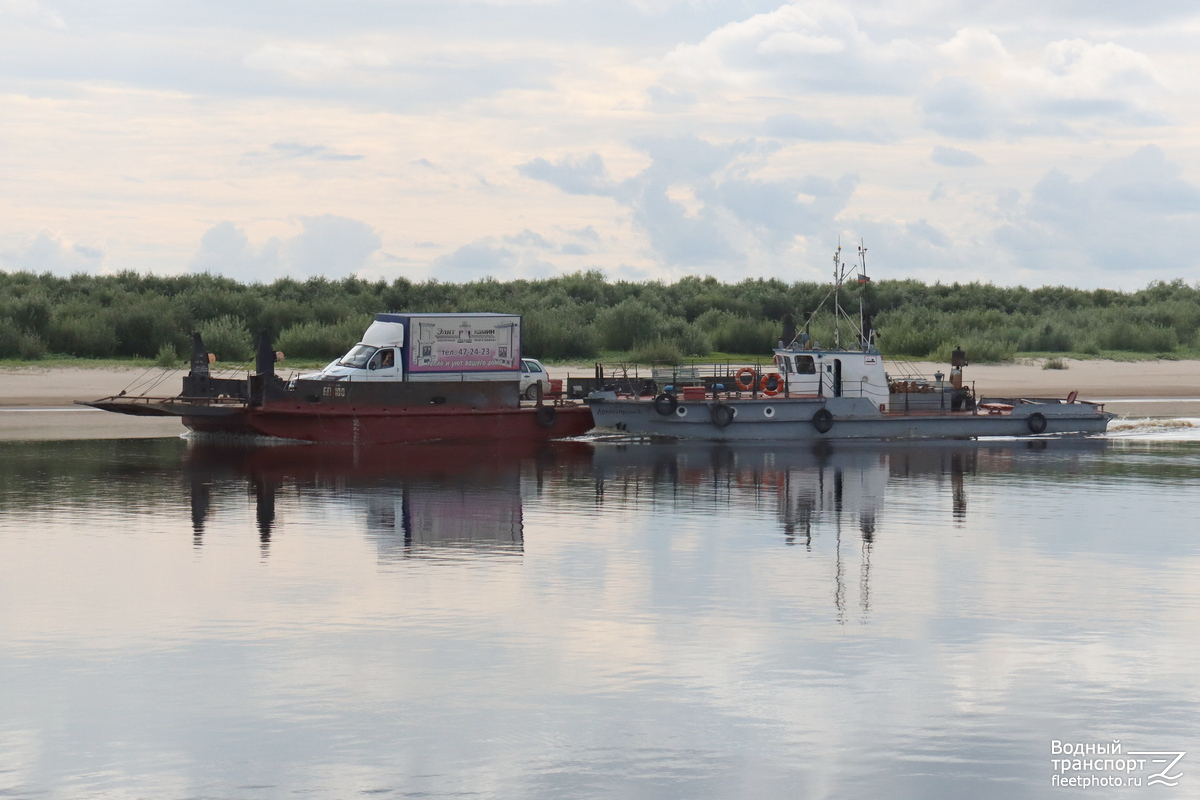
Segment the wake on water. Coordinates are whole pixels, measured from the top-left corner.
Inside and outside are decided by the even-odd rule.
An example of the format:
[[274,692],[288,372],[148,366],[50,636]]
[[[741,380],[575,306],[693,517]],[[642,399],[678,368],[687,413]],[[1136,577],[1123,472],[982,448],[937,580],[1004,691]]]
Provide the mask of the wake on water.
[[1125,417],[1110,422],[1106,435],[1109,438],[1152,440],[1190,441],[1200,441],[1200,418],[1131,418]]

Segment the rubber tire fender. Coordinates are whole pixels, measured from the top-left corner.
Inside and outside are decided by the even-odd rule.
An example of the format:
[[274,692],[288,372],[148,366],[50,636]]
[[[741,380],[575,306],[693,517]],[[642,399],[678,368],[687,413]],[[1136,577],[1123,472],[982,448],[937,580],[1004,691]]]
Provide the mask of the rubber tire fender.
[[673,394],[661,393],[654,399],[653,404],[655,411],[662,416],[668,416],[673,414],[678,405],[678,400]]
[[821,408],[814,413],[812,419],[812,425],[819,433],[824,434],[831,430],[834,424],[834,416],[827,408]]
[[1047,420],[1045,416],[1039,412],[1035,412],[1028,416],[1026,422],[1030,431],[1035,434],[1041,434],[1047,429]]
[[552,428],[555,424],[557,420],[557,414],[556,409],[551,406],[542,406],[537,409],[536,416],[537,421],[540,426],[547,429]]
[[735,414],[732,406],[722,403],[718,403],[712,409],[710,413],[710,417],[713,424],[720,428],[724,428],[730,424],[734,420]]

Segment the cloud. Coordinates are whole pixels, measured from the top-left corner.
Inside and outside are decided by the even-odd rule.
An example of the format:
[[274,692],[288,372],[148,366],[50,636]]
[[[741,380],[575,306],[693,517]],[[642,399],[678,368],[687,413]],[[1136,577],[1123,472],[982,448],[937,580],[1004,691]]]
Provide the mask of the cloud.
[[487,277],[520,278],[544,278],[559,274],[558,268],[553,264],[542,259],[537,252],[546,250],[541,243],[547,241],[537,234],[527,231],[504,239],[514,247],[501,246],[493,237],[485,237],[462,246],[453,252],[432,260],[430,275],[442,281],[460,282],[477,280]]
[[79,273],[94,273],[105,264],[106,254],[102,248],[68,240],[60,234],[43,229],[12,247],[0,251],[0,264],[8,271],[25,271],[37,273],[47,272],[63,276]]
[[1080,136],[1079,122],[1103,121],[1137,125],[1162,125],[1167,119],[1148,104],[1163,93],[1163,80],[1149,57],[1132,49],[1109,42],[1099,44],[1079,39],[1053,41],[1044,46],[1039,64],[1013,57],[998,37],[986,30],[964,29],[935,49],[943,61],[931,74],[931,82],[916,98],[926,127],[945,135],[963,139],[1016,138],[1033,135],[1056,136]]
[[693,136],[662,138],[643,138],[634,143],[650,157],[652,163],[638,174],[619,183],[610,180],[602,157],[597,154],[552,163],[540,158],[517,168],[521,175],[553,184],[570,193],[608,196],[631,211],[633,227],[644,235],[655,258],[670,266],[745,265],[752,251],[774,252],[787,247],[796,236],[826,234],[858,185],[857,176],[845,175],[835,181],[816,176],[767,180],[750,174],[755,162],[776,151],[775,145],[762,145],[750,139],[716,144]]
[[368,260],[383,246],[378,233],[365,222],[324,213],[324,215],[298,217],[302,230],[299,234],[285,239],[272,237],[260,247],[253,246],[245,231],[227,220],[209,228],[201,238],[200,247],[189,265],[191,271],[217,273],[248,281],[264,281],[283,276],[302,277],[321,275],[335,278],[349,276],[368,266]]
[[33,25],[54,30],[65,30],[67,26],[60,12],[34,0],[0,0],[0,19],[7,18]]
[[979,156],[968,151],[952,147],[938,145],[933,148],[931,157],[932,162],[945,166],[956,167],[967,167],[982,166],[987,163]]
[[271,145],[272,150],[286,158],[308,158],[326,161],[355,161],[364,159],[363,155],[342,153],[322,145],[310,145],[297,142],[276,142]]
[[1091,271],[1100,270],[1113,275],[1128,288],[1155,277],[1195,276],[1200,259],[1200,188],[1182,179],[1180,166],[1170,161],[1159,147],[1149,144],[1126,156],[1112,159],[1083,180],[1076,180],[1056,168],[1051,170],[1034,186],[1029,201],[1012,205],[1006,222],[996,229],[995,238],[1022,265],[1034,271],[1063,271],[1073,273],[1076,279],[1092,283]]
[[917,45],[901,39],[885,42],[873,42],[859,25],[855,15],[842,4],[818,1],[782,5],[777,9],[720,27],[697,44],[678,45],[664,60],[664,67],[680,80],[740,87],[769,86],[781,89],[854,94],[897,94],[916,86],[928,55]]
[[896,136],[882,120],[873,120],[864,124],[845,126],[825,120],[807,117],[796,114],[779,114],[766,118],[763,131],[766,135],[781,138],[820,142],[843,141],[854,141],[884,143],[895,140]]
[[525,177],[550,183],[570,194],[583,195],[608,195],[614,190],[614,184],[609,180],[603,159],[598,153],[592,153],[578,158],[565,157],[557,162],[552,163],[540,157],[517,167],[518,173]]

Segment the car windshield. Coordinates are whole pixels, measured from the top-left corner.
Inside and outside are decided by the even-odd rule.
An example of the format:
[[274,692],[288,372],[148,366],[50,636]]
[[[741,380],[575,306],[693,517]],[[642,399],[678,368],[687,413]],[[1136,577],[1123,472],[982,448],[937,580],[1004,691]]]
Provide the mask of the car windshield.
[[341,359],[338,361],[338,365],[348,367],[361,369],[366,367],[368,361],[377,350],[375,347],[363,344],[358,344]]

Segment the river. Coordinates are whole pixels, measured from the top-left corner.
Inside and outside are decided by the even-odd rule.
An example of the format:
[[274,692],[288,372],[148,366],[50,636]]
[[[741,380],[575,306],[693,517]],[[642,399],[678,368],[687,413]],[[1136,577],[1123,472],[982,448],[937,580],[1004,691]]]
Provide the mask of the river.
[[[801,447],[566,442],[543,448],[250,446],[179,439],[0,443],[0,796],[62,798],[478,797],[483,798],[908,798],[1197,797],[1200,783],[1200,431],[1181,422],[1128,425],[1109,438]],[[1151,754],[1186,752],[1173,766]]]

